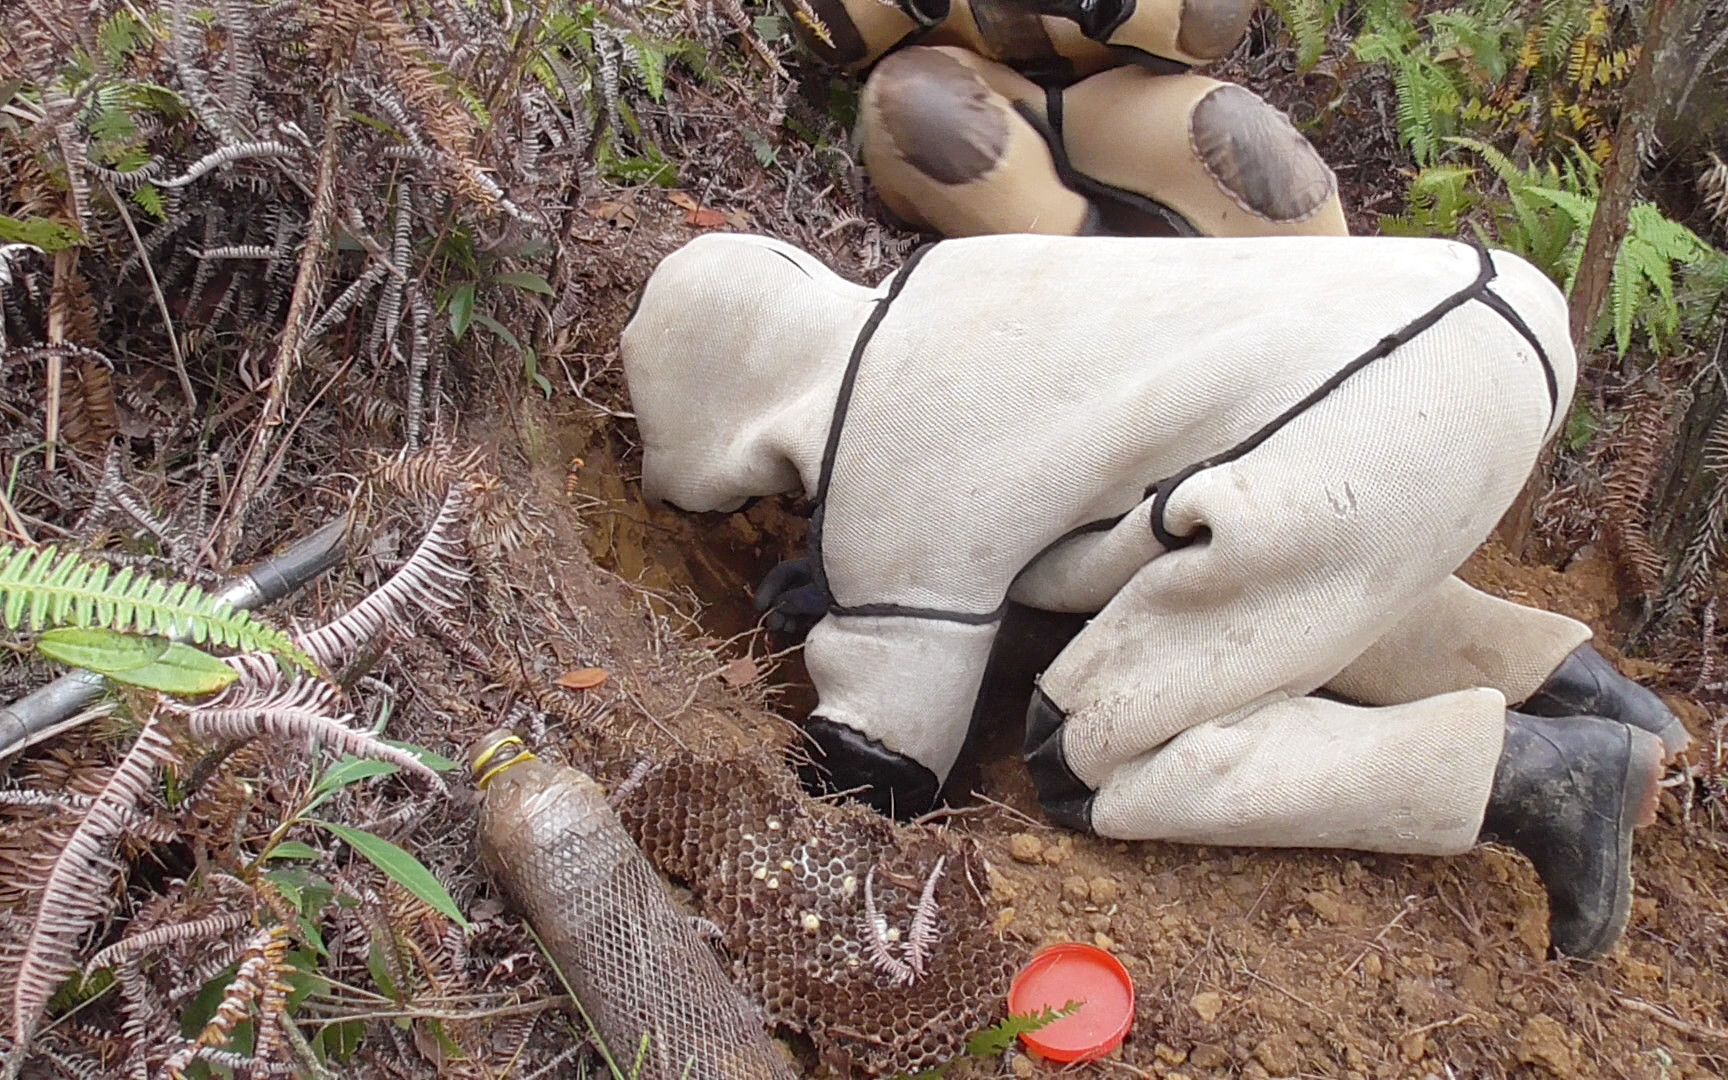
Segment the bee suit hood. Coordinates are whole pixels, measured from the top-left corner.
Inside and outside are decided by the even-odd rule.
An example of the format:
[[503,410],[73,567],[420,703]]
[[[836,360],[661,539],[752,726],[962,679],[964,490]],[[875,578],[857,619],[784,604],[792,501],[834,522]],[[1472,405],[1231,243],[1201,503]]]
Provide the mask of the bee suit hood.
[[716,233],[701,236],[664,258],[649,279],[621,339],[621,361],[644,446],[642,490],[647,501],[693,512],[737,510],[748,498],[815,489],[828,426],[850,347],[883,290],[850,284],[804,251],[762,236]]

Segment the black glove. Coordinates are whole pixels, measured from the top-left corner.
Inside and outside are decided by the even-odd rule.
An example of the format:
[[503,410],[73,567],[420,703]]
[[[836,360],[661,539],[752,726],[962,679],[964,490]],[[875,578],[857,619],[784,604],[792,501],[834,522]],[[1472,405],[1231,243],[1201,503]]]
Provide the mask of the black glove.
[[1041,13],[1074,21],[1086,36],[1096,41],[1105,41],[1133,11],[1133,0],[1039,0],[1034,6]]
[[768,613],[764,623],[771,634],[799,643],[828,612],[831,597],[817,580],[815,561],[809,557],[782,562],[771,570],[758,587],[755,594],[755,610]]

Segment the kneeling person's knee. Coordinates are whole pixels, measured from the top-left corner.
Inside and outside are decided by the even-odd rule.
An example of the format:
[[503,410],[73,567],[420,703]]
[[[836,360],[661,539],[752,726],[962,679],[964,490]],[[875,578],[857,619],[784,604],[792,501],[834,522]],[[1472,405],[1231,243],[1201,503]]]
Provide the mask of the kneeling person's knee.
[[1195,106],[1188,123],[1191,149],[1220,190],[1241,208],[1266,221],[1281,224],[1307,221],[1338,197],[1334,175],[1307,139],[1274,107],[1242,87],[1226,84],[1213,89]]
[[1008,118],[984,80],[960,61],[935,48],[912,48],[892,55],[879,64],[866,87],[863,106],[873,125],[865,139],[883,138],[905,165],[942,184],[958,185],[980,178],[998,165],[1008,147],[1010,132]]

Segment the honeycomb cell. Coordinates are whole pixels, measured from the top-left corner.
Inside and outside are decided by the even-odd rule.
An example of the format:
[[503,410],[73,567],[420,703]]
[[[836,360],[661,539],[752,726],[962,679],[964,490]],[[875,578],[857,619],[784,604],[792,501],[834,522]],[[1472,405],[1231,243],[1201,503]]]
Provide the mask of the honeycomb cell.
[[[955,1058],[970,1035],[998,1019],[1015,957],[990,931],[994,914],[987,897],[966,885],[987,878],[977,851],[964,841],[894,824],[866,809],[811,801],[779,762],[748,759],[709,760],[685,754],[656,765],[652,781],[641,785],[626,799],[620,815],[661,871],[687,884],[702,914],[721,925],[743,983],[773,1022],[808,1034],[825,1060],[845,1062],[855,1076],[914,1074]],[[937,884],[937,941],[925,963],[926,974],[908,986],[898,985],[868,959],[864,880],[869,875],[887,946],[904,951],[920,892],[939,858],[946,869]]]

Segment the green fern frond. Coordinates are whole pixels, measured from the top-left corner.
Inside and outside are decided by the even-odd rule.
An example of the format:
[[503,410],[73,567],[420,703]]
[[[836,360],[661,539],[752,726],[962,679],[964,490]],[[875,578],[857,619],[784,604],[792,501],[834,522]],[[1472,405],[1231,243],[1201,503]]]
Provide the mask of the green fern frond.
[[1628,238],[1627,249],[1632,265],[1653,286],[1669,308],[1674,307],[1675,291],[1670,256],[1634,234]]
[[1435,152],[1434,108],[1432,87],[1424,72],[1413,62],[1399,64],[1392,73],[1397,100],[1398,133],[1401,141],[1409,147],[1418,165],[1424,167],[1433,164]]
[[1715,250],[1688,227],[1664,215],[1658,207],[1650,203],[1637,203],[1628,213],[1628,235],[1647,245],[1672,262],[1689,264],[1708,257]]
[[60,554],[54,546],[39,549],[0,545],[0,620],[7,629],[37,631],[57,627],[104,628],[228,646],[244,652],[269,652],[309,671],[317,671],[310,659],[283,633],[186,582],[168,583],[124,568],[110,578],[111,566],[68,552]]
[[98,31],[98,45],[109,69],[118,68],[131,55],[148,42],[148,30],[144,23],[130,13],[124,11],[114,14],[102,23]]
[[1060,1008],[1047,1007],[1035,1013],[1011,1015],[996,1025],[974,1035],[967,1045],[967,1054],[973,1057],[984,1058],[1000,1056],[1013,1047],[1021,1035],[1037,1031],[1078,1012],[1084,1003],[1070,1000]]
[[1614,341],[1618,355],[1624,356],[1631,347],[1634,320],[1638,310],[1643,290],[1641,280],[1630,265],[1630,259],[1623,247],[1615,261],[1610,288],[1610,312]]
[[1545,69],[1554,70],[1565,62],[1574,44],[1587,27],[1594,0],[1543,0],[1540,19],[1542,31],[1542,58]]
[[1305,72],[1310,70],[1323,54],[1326,42],[1326,25],[1330,15],[1324,10],[1322,0],[1268,0],[1268,5],[1289,30],[1296,48],[1298,71]]
[[667,61],[666,52],[658,44],[636,35],[631,35],[625,38],[625,55],[631,66],[638,72],[651,99],[657,102],[663,101],[665,92]]
[[1519,190],[1533,179],[1530,172],[1514,163],[1507,155],[1492,145],[1474,138],[1456,136],[1445,139],[1448,144],[1460,146],[1472,151],[1481,157],[1498,179],[1510,190]]
[[1549,188],[1535,184],[1522,186],[1521,193],[1545,200],[1566,214],[1577,231],[1585,232],[1589,229],[1595,214],[1597,205],[1596,200],[1584,197],[1574,192]]

